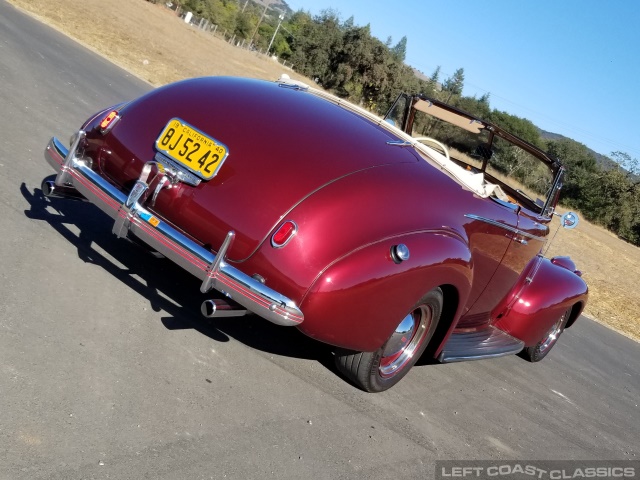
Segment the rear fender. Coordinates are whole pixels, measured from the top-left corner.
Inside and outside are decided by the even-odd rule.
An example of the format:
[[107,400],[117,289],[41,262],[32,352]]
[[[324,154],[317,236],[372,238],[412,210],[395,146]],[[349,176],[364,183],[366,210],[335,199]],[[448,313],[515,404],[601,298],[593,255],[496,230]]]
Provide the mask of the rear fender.
[[[422,296],[432,289],[445,284],[449,292],[455,290],[459,300],[455,308],[455,319],[469,296],[472,277],[471,255],[468,247],[462,238],[450,231],[427,231],[392,237],[361,247],[338,259],[326,267],[316,278],[301,304],[306,319],[298,328],[307,335],[326,343],[358,351],[373,351],[381,347],[400,322],[411,310]],[[391,255],[391,247],[404,243],[410,250],[410,259],[396,264]]]
[[510,294],[492,311],[492,318],[498,318],[494,325],[498,328],[525,342],[525,346],[535,345],[567,309],[572,308],[572,312],[566,327],[571,325],[584,309],[588,298],[588,287],[575,269],[575,265],[566,257],[550,259],[539,256],[532,260]]

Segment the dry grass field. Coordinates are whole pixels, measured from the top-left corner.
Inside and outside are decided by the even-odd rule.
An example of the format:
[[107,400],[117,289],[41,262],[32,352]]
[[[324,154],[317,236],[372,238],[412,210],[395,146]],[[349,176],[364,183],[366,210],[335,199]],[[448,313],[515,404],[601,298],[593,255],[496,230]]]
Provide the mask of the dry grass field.
[[[274,80],[284,73],[302,80],[307,80],[264,56],[235,47],[221,40],[187,25],[166,8],[141,0],[8,0],[13,4],[66,34],[155,86],[188,77],[208,75],[228,75],[252,77]],[[590,299],[586,314],[636,340],[640,341],[640,249],[624,242],[605,230],[582,221],[576,230],[559,230],[549,247],[548,255],[570,255],[578,264],[590,288]],[[553,235],[558,221],[554,220]]]
[[230,75],[275,80],[284,72],[297,79],[304,78],[263,55],[237,48],[223,41],[186,24],[171,11],[160,4],[157,5],[141,0],[8,0],[13,4],[75,39],[81,43],[155,86],[161,85],[185,78],[209,75]]

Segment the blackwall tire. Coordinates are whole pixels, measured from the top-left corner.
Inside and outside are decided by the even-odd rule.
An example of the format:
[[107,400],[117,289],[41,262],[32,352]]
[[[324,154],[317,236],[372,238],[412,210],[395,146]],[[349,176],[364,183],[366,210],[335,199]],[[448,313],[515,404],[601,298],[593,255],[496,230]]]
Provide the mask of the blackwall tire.
[[369,392],[380,392],[390,388],[401,380],[418,360],[428,345],[437,327],[443,309],[443,295],[440,289],[436,288],[425,295],[400,322],[395,330],[382,347],[373,352],[356,352],[344,350],[337,350],[335,359],[338,370],[358,387]]

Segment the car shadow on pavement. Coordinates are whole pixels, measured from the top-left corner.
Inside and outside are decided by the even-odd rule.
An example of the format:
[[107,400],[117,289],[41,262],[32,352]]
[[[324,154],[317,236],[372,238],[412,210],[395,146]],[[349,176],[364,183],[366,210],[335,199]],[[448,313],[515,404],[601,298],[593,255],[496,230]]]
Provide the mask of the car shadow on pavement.
[[199,313],[202,301],[216,297],[210,293],[204,295],[200,291],[200,281],[166,258],[156,258],[144,248],[129,240],[118,239],[111,231],[113,220],[94,205],[84,202],[45,197],[39,187],[30,192],[24,183],[19,188],[30,208],[24,212],[28,218],[47,222],[57,233],[77,248],[78,257],[83,261],[100,267],[147,300],[154,311],[163,313],[161,321],[168,330],[194,329],[218,342],[226,342],[232,338],[252,348],[276,355],[315,360],[334,372],[331,347],[312,340],[295,329],[275,325],[254,315],[231,318],[205,318]]

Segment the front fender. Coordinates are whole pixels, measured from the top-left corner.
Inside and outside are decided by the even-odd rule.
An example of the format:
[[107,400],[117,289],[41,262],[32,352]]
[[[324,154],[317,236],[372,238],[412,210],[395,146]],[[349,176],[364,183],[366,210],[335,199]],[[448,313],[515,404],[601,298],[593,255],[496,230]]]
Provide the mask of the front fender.
[[492,312],[492,318],[498,318],[494,325],[498,328],[525,342],[525,346],[535,345],[567,309],[573,309],[567,325],[571,325],[584,309],[588,298],[588,288],[585,282],[575,272],[575,266],[565,256],[557,261],[539,256],[532,260],[512,291]]
[[[425,293],[441,285],[449,285],[456,289],[458,300],[456,318],[468,298],[472,279],[471,255],[465,241],[456,234],[446,231],[428,231],[392,237],[358,248],[327,266],[314,281],[300,307],[305,315],[305,321],[298,328],[307,335],[326,343],[358,351],[374,351],[382,345],[401,321]],[[407,245],[410,252],[410,259],[398,264],[393,261],[390,252],[392,247],[401,243]]]

